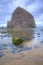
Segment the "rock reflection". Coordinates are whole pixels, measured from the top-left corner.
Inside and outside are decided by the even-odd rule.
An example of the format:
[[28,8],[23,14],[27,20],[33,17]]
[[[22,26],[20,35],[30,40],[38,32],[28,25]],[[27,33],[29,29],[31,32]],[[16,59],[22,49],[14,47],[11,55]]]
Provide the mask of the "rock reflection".
[[18,53],[20,53],[27,50],[31,50],[33,48],[31,47],[25,47],[24,44],[19,45],[18,47],[14,48],[12,46],[12,52],[13,54]]
[[0,52],[0,57],[4,57],[2,56],[6,55],[2,52]]

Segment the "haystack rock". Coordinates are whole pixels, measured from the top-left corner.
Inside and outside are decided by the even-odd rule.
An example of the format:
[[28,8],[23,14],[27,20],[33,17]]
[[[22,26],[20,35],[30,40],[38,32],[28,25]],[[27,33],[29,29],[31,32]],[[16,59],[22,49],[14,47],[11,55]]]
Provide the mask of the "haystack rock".
[[18,6],[12,14],[11,20],[7,23],[7,27],[10,29],[13,28],[17,29],[22,28],[35,28],[36,27],[34,19],[35,18],[31,15],[33,14],[31,14],[22,8],[19,7]]

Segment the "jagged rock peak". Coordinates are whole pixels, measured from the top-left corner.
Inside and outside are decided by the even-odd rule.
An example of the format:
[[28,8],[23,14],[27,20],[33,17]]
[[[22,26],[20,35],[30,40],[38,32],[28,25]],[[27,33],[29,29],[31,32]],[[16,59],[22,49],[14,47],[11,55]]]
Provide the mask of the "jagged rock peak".
[[23,13],[26,15],[28,15],[32,17],[34,16],[32,15],[31,14],[31,13],[20,7],[17,7],[13,13],[12,12],[12,17],[16,14],[18,13],[19,15]]
[[9,21],[7,27],[10,28],[17,28],[15,29],[19,28],[17,29],[22,28],[35,28],[36,26],[33,15],[32,14],[28,12],[24,9],[20,7],[17,7],[13,13],[12,14],[11,20]]

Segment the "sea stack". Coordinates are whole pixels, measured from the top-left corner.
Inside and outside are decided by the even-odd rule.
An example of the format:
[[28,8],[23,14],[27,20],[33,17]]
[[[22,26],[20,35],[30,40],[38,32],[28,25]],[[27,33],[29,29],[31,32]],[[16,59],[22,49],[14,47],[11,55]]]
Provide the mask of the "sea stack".
[[7,28],[12,29],[12,28],[16,29],[25,28],[35,28],[36,27],[34,19],[35,18],[31,15],[33,14],[31,14],[24,9],[20,7],[17,7],[13,13],[12,14],[11,20],[7,23]]

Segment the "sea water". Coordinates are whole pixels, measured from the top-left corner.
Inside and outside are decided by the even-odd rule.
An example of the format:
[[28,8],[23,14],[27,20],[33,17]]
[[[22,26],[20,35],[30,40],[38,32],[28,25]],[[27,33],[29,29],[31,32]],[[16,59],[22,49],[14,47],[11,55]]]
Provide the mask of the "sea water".
[[[3,57],[5,57],[8,53],[8,55],[11,54],[16,54],[21,53],[21,54],[26,51],[31,51],[36,49],[37,50],[41,48],[42,50],[40,50],[40,54],[41,52],[42,51],[43,52],[43,28],[34,28],[33,31],[34,29],[34,34],[33,32],[34,36],[33,40],[35,40],[29,45],[28,43],[26,47],[24,44],[22,44],[17,47],[12,44],[12,38],[9,34],[9,37],[8,34],[1,34],[0,32],[0,62],[1,60],[0,65],[2,61],[1,58],[3,59]],[[6,37],[3,36],[6,35]],[[31,40],[30,41],[31,43]],[[33,44],[33,42],[34,42],[34,43]],[[38,43],[37,44],[37,42],[38,42]],[[4,64],[3,63],[3,65],[4,65]]]

